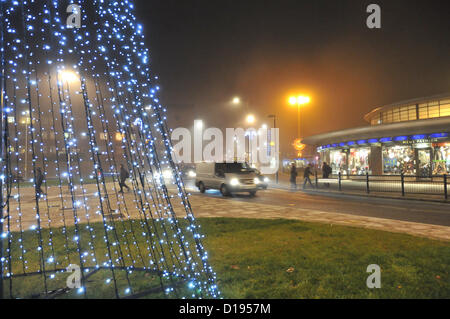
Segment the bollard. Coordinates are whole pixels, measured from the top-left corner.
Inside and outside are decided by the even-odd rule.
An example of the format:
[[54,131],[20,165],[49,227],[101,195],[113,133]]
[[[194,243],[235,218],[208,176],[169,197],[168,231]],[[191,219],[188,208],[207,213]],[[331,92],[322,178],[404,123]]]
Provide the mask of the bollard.
[[341,172],[339,172],[338,175],[338,183],[339,191],[343,190],[342,189],[341,182]]
[[447,183],[447,174],[444,174],[443,176],[444,188],[444,192],[445,200],[449,199],[448,198]]
[[367,188],[366,191],[367,189],[367,194],[371,193],[370,192],[369,185],[369,174],[367,171],[366,176],[366,184]]
[[404,174],[402,171],[401,176],[401,183],[402,195],[404,198],[405,194],[404,179]]
[[317,190],[318,188],[318,178],[317,169],[315,172],[315,184]]

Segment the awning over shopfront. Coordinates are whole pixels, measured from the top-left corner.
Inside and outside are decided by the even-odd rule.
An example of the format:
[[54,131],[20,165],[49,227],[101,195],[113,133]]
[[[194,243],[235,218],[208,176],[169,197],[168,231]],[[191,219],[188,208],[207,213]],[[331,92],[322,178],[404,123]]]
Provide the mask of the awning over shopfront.
[[386,138],[390,138],[400,136],[411,136],[421,134],[437,134],[446,132],[450,132],[450,117],[430,119],[379,125],[367,126],[326,133],[308,137],[303,139],[303,143],[316,146],[325,145],[332,143],[338,143],[356,140],[364,140]]

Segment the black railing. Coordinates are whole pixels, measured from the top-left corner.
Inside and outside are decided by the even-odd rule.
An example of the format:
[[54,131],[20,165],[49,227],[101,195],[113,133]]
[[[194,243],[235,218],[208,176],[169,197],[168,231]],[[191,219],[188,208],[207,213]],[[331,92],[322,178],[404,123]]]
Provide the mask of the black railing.
[[340,173],[336,175],[332,175],[326,179],[316,175],[315,182],[317,188],[326,189],[332,189],[340,191],[356,191],[369,193],[397,193],[404,197],[407,195],[418,194],[443,196],[441,197],[448,201],[448,175],[436,175],[425,177],[400,174],[402,175],[348,175]]

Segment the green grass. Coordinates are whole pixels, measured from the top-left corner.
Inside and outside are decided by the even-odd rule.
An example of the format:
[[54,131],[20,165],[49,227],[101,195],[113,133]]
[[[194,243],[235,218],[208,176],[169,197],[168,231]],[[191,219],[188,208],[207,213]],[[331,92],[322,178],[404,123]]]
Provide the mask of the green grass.
[[[266,220],[213,218],[209,219],[199,218],[199,222],[205,235],[204,244],[209,253],[210,261],[218,277],[218,284],[224,298],[450,298],[450,243],[405,235],[374,230],[287,220]],[[109,271],[104,270],[93,275],[87,285],[90,297],[105,298],[114,297],[112,287],[104,284],[104,280],[111,277]],[[15,294],[27,296],[42,290],[40,276],[28,276],[23,279],[18,277],[13,281]],[[366,280],[369,275],[366,271],[368,264],[378,264],[381,268],[381,289],[367,289]],[[132,286],[137,289],[147,287],[150,281],[158,286],[158,278],[150,274],[136,272],[131,275]],[[54,230],[54,245],[57,257],[66,255],[60,230]],[[39,255],[31,253],[32,245],[26,248],[29,271],[38,267]],[[96,251],[105,251],[105,244],[100,232],[95,240]],[[36,233],[25,232],[25,243],[36,242]],[[126,286],[124,275],[119,275],[118,284],[121,296]],[[61,277],[52,283],[50,289],[59,287],[67,274],[57,274]],[[76,247],[70,244],[70,258],[76,257]],[[21,263],[17,260],[12,262],[17,274],[20,270]],[[16,243],[12,248],[15,256],[21,253]],[[78,297],[73,291],[63,297],[69,298]],[[101,232],[102,226],[97,224],[94,229]],[[43,237],[47,239],[48,231],[43,230]],[[131,246],[131,255],[136,254],[135,248]],[[163,296],[156,294],[148,297],[158,298]],[[67,230],[72,235],[73,227]],[[121,231],[120,224],[117,229]]]
[[[202,220],[203,228],[207,236],[206,246],[210,252],[212,264],[219,277],[219,286],[224,296],[231,298],[450,298],[450,243],[437,241],[400,234],[357,228],[282,220],[213,219],[215,220]],[[369,275],[366,271],[368,264],[378,264],[381,268],[381,289],[367,289],[366,280]]]

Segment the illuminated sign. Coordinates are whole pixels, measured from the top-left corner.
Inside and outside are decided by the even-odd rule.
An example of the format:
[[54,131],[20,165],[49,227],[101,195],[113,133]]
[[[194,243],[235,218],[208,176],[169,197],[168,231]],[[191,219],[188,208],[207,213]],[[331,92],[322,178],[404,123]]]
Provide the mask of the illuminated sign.
[[381,138],[380,141],[381,142],[383,143],[392,142],[392,138],[390,137],[384,137],[386,138]]
[[405,141],[409,138],[406,136],[398,136],[393,140],[398,141]]

